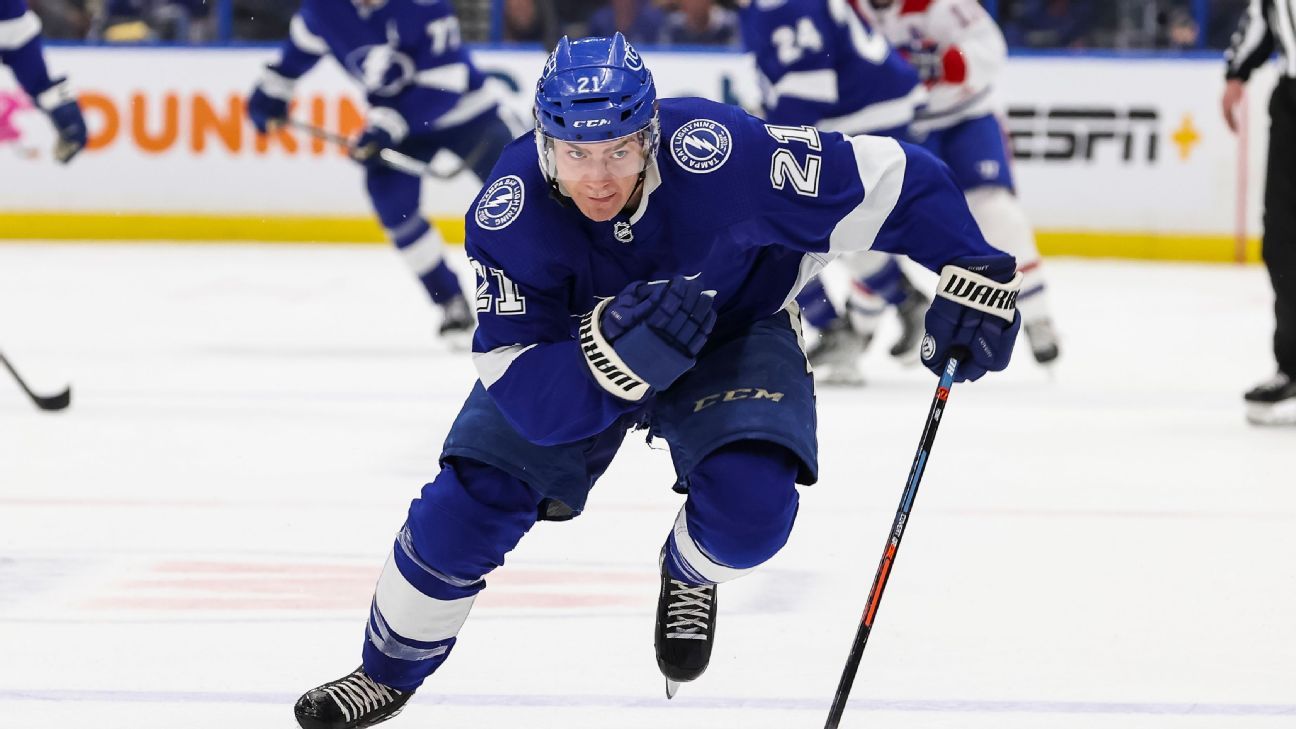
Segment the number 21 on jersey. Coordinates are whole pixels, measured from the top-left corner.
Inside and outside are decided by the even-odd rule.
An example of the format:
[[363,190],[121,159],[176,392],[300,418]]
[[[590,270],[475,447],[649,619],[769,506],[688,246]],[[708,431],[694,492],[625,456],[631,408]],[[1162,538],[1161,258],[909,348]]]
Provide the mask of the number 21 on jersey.
[[[770,179],[772,185],[775,189],[782,190],[790,183],[797,194],[809,197],[818,197],[822,161],[822,155],[806,153],[804,166],[798,162],[797,157],[789,147],[785,146],[776,149],[771,158]],[[782,145],[788,145],[793,142],[804,143],[810,152],[817,152],[823,150],[818,130],[811,126],[787,126],[766,124],[765,128],[770,135]]]
[[[499,269],[487,267],[475,259],[469,258],[469,262],[476,275],[477,285],[475,296],[475,310],[479,313],[487,313],[493,310],[496,314],[504,316],[526,314],[526,298],[520,295],[518,287]],[[491,277],[495,279],[499,293],[498,297],[491,294],[489,290]]]

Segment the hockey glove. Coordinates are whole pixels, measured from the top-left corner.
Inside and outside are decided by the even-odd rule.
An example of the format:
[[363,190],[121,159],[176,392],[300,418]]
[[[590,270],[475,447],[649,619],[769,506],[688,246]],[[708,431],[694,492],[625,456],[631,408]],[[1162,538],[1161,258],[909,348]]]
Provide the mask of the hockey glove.
[[1009,255],[962,257],[943,267],[935,296],[925,318],[926,333],[920,346],[923,364],[940,376],[949,356],[961,358],[957,381],[973,381],[990,371],[1001,371],[1008,365],[1021,322],[1020,314],[1016,310],[1016,300],[1021,284],[1021,275],[1016,273],[1015,260]]
[[920,80],[928,89],[939,83],[962,84],[966,79],[966,61],[961,51],[955,46],[940,48],[930,42],[921,46],[908,49],[903,52],[904,57],[917,72]]
[[270,133],[287,122],[289,115],[289,104],[293,95],[295,80],[282,75],[274,66],[268,66],[263,73],[247,102],[247,113],[257,131],[262,134]]
[[380,165],[381,161],[380,153],[383,149],[394,147],[395,143],[391,134],[386,130],[372,125],[360,135],[353,144],[350,153],[353,159],[370,168]]
[[696,359],[717,320],[713,306],[714,292],[705,292],[698,280],[677,276],[667,281],[631,283],[615,298],[604,300],[582,320],[580,331],[582,350],[596,382],[615,396],[629,400],[641,400],[650,389],[659,390],[667,388],[696,363]]
[[80,108],[66,79],[59,79],[44,91],[37,95],[37,104],[49,117],[59,137],[54,150],[54,157],[61,163],[67,163],[84,148],[87,142],[87,128]]

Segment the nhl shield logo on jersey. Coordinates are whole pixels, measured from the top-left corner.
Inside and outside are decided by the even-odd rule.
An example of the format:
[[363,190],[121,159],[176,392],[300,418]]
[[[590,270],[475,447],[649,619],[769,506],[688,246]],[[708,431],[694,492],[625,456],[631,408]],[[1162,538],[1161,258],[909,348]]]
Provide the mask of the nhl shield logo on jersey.
[[523,207],[524,199],[524,183],[517,175],[509,175],[494,182],[482,195],[477,205],[474,216],[479,227],[489,230],[497,230],[505,227],[517,219]]
[[679,165],[688,171],[701,174],[712,172],[724,164],[729,157],[732,147],[732,138],[726,127],[710,119],[695,119],[680,127],[671,138],[670,148],[672,156]]
[[633,241],[633,230],[628,222],[619,221],[614,224],[614,236],[620,243],[629,243]]

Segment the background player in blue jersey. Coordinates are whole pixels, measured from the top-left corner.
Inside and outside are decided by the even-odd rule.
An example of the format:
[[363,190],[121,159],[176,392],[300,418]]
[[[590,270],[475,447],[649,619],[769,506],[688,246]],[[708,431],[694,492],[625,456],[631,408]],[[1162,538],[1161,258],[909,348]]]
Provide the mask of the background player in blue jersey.
[[1013,304],[1019,281],[1013,260],[983,240],[948,169],[924,150],[881,137],[847,137],[809,127],[767,124],[737,108],[701,99],[657,99],[651,73],[621,35],[558,43],[537,85],[535,139],[518,139],[505,150],[467,218],[467,251],[478,274],[474,360],[479,376],[447,438],[438,475],[413,503],[376,587],[358,670],[303,694],[294,710],[305,729],[348,729],[387,719],[445,661],[485,579],[537,520],[576,516],[632,427],[666,441],[686,500],[658,553],[661,576],[655,637],[658,664],[669,692],[706,670],[715,636],[717,584],[746,574],[778,552],[788,539],[798,507],[797,483],[812,484],[818,476],[814,385],[800,342],[795,293],[832,256],[853,250],[903,253],[941,274],[943,284],[927,315],[923,348],[927,365],[937,370],[952,352],[966,353],[961,375],[970,380],[1007,366],[1020,321]]
[[366,167],[366,184],[370,199],[384,229],[443,313],[441,335],[455,335],[470,331],[474,321],[455,275],[445,260],[445,245],[438,231],[419,213],[421,178],[383,166],[379,152],[388,147],[426,162],[444,148],[468,162],[479,178],[485,179],[503,147],[514,138],[481,74],[461,44],[458,20],[446,0],[305,0],[290,26],[290,36],[282,48],[279,60],[268,67],[248,100],[248,114],[259,131],[266,133],[287,120],[295,82],[328,52],[364,87],[369,105],[365,131],[354,141],[352,156]]
[[869,7],[858,6],[872,16],[894,46],[903,52],[929,89],[928,102],[913,127],[923,144],[951,167],[984,234],[1016,257],[1025,280],[1019,301],[1024,330],[1036,361],[1049,364],[1059,356],[1058,341],[1046,296],[1046,283],[1031,226],[1014,192],[1009,143],[995,112],[998,108],[993,85],[1007,58],[1005,39],[993,19],[976,0],[869,0]]
[[55,158],[64,163],[70,161],[87,143],[87,131],[81,110],[65,78],[51,79],[42,52],[40,19],[27,8],[25,0],[0,0],[0,62],[11,69],[21,87],[48,116],[58,136],[54,152]]
[[[915,70],[843,0],[786,0],[776,3],[737,0],[744,45],[755,58],[762,95],[762,116],[773,124],[809,125],[850,135],[873,134],[909,141],[911,124],[926,95]],[[928,300],[904,275],[894,256],[867,250],[841,259],[850,272],[854,295],[847,300],[849,317],[841,317],[818,279],[809,282],[797,298],[805,320],[818,330],[821,337],[808,351],[818,381],[857,385],[863,382],[857,360],[870,343],[887,306],[895,306],[902,320],[902,334],[891,350],[892,356],[907,357],[916,353]]]

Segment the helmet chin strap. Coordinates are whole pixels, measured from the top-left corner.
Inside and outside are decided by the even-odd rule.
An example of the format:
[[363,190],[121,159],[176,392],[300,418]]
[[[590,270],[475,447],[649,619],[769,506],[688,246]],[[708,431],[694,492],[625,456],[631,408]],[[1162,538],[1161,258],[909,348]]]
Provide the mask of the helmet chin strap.
[[632,215],[638,203],[635,199],[636,194],[640,192],[646,179],[647,167],[639,173],[635,186],[628,197],[625,205],[622,209],[619,214],[626,215]]

